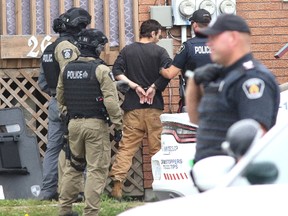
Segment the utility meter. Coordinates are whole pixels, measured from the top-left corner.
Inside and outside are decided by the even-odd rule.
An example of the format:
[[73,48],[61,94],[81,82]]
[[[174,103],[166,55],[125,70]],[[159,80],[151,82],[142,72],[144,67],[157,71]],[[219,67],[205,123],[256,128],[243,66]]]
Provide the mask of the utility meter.
[[172,9],[173,15],[173,24],[183,26],[190,25],[191,23],[189,20],[189,19],[193,14],[196,9],[196,0],[171,0]]
[[191,17],[195,10],[196,9],[195,5],[192,1],[188,0],[185,0],[181,2],[179,6],[179,10],[181,15],[185,17],[183,18],[189,19],[187,18]]
[[215,3],[210,0],[205,0],[201,2],[199,6],[199,9],[203,9],[207,10],[212,16],[216,11],[216,7]]
[[219,9],[221,13],[234,14],[236,11],[236,7],[235,3],[230,0],[225,0],[222,2],[221,3],[219,7]]

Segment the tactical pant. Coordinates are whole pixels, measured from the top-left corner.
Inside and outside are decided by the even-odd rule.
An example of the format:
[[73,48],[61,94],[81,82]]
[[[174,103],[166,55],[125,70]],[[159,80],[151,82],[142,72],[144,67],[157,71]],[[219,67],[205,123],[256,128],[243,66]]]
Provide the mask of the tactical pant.
[[[108,175],[108,171],[111,159],[111,144],[109,138],[109,129],[107,124],[103,120],[90,118],[88,119],[82,118],[80,119],[71,119],[68,126],[69,134],[69,142],[71,153],[77,158],[86,158],[87,165],[86,170],[86,179],[84,191],[85,199],[84,215],[86,216],[90,215],[97,216],[99,212],[100,202],[100,196],[104,189]],[[72,204],[75,200],[77,193],[77,185],[79,185],[79,179],[83,172],[79,171],[72,167],[70,161],[66,159],[66,165],[63,176],[61,189],[59,198],[60,206],[59,214],[64,215],[72,212]]]
[[120,140],[118,151],[115,158],[113,165],[109,174],[114,181],[118,181],[123,182],[126,178],[129,170],[132,164],[132,160],[135,154],[141,146],[145,134],[147,134],[148,141],[149,147],[149,155],[152,156],[160,150],[161,146],[161,139],[162,125],[160,120],[160,116],[164,111],[157,109],[148,108],[146,109],[138,109],[130,111],[124,113],[123,122],[123,136],[121,142]]
[[42,196],[49,197],[57,192],[58,176],[57,167],[58,161],[58,157],[62,147],[62,145],[64,130],[63,124],[59,116],[59,111],[56,99],[52,96],[49,102],[48,115],[48,131],[47,140],[48,138],[47,148],[45,152],[43,163],[43,176],[42,187],[41,192]]
[[[61,189],[61,185],[65,168],[66,166],[66,155],[64,150],[61,150],[59,155],[58,164],[58,193],[60,194]],[[78,193],[83,192],[84,192],[85,176],[84,172],[83,175],[84,176],[79,176],[80,179],[75,181],[80,181],[81,183],[79,184]]]

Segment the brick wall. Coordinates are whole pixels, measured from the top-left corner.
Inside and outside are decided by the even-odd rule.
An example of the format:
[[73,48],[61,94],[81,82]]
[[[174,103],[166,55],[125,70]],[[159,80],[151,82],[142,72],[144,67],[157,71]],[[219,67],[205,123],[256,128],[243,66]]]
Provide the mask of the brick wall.
[[[288,42],[288,2],[286,3],[281,0],[237,0],[237,14],[243,17],[248,23],[252,31],[252,51],[255,57],[268,67],[276,76],[279,83],[280,84],[288,81],[288,72],[286,72],[288,65],[288,53],[280,59],[275,59],[274,54],[283,46]],[[165,108],[164,112],[169,112],[176,113],[178,106],[179,95],[178,86],[178,79],[176,76],[170,83],[164,93]],[[148,155],[148,149],[147,140],[144,140],[143,145],[143,160],[144,182],[144,188],[150,188],[152,181],[150,158]],[[145,20],[150,18],[149,11],[149,7],[153,5],[164,4],[165,0],[139,0],[139,22],[141,23]],[[177,38],[181,38],[180,27],[173,27],[171,30],[172,35]],[[174,39],[174,53],[177,51],[180,45],[180,41]],[[190,27],[187,30],[187,37],[190,37]],[[165,31],[162,36],[166,36]],[[172,2],[169,0],[168,5]]]
[[252,32],[252,50],[256,58],[262,61],[262,63],[268,67],[275,75],[277,78],[279,83],[281,84],[288,81],[288,73],[286,72],[288,65],[288,53],[280,59],[275,59],[274,54],[283,46],[288,42],[288,2],[284,2],[281,0],[237,0],[237,14],[245,18],[251,28]]

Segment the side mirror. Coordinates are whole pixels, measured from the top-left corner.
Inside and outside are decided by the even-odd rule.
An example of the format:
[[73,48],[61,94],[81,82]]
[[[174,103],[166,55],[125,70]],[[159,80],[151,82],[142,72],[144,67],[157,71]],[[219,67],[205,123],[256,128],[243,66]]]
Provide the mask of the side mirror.
[[254,185],[259,184],[269,184],[274,182],[277,178],[279,174],[279,173],[278,169],[274,163],[268,162],[260,162],[262,163],[257,163],[251,164],[249,165],[246,171],[246,172],[242,175],[246,177],[250,184]]
[[226,139],[227,140],[222,143],[222,149],[229,155],[234,157],[238,159],[244,155],[255,140],[258,140],[263,134],[260,124],[256,121],[252,119],[244,119],[235,123],[229,128],[227,132]]
[[195,186],[198,188],[199,192],[201,192],[214,188],[225,176],[232,168],[235,164],[235,160],[233,157],[229,156],[221,155],[217,155],[219,156],[213,156],[205,158],[197,162],[193,167],[191,172],[191,176],[193,180]]

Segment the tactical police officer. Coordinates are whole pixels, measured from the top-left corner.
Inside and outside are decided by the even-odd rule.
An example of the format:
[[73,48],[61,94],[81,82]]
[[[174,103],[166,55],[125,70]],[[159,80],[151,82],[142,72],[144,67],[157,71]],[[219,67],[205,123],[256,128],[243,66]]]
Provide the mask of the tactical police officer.
[[57,168],[59,152],[60,152],[62,147],[63,125],[59,116],[59,111],[55,97],[56,95],[56,88],[60,71],[60,69],[64,67],[69,62],[76,59],[81,53],[75,45],[78,33],[88,25],[91,21],[91,16],[85,9],[73,7],[53,21],[53,30],[61,35],[58,39],[46,48],[41,58],[41,64],[38,82],[41,89],[52,97],[49,102],[48,115],[49,122],[48,127],[48,141],[43,162],[43,179],[41,193],[39,197],[40,199],[45,200],[57,199],[58,195],[57,193],[58,173]]
[[199,29],[207,26],[211,20],[211,15],[207,10],[203,9],[199,9],[194,12],[192,16],[189,20],[191,21],[191,26],[196,36],[192,38],[183,43],[174,58],[172,64],[168,69],[164,69],[160,72],[162,76],[171,79],[177,75],[181,69],[182,74],[179,78],[180,83],[179,88],[179,92],[180,98],[178,112],[186,111],[182,108],[185,106],[185,91],[186,79],[184,75],[186,70],[193,70],[206,64],[211,63],[210,54],[210,49],[206,44],[207,40],[207,36],[205,36],[199,32]]
[[84,215],[99,215],[100,195],[103,191],[108,175],[108,171],[111,159],[111,146],[109,138],[109,122],[115,124],[115,141],[120,141],[122,134],[122,118],[117,91],[112,72],[99,57],[103,47],[108,41],[104,34],[100,31],[95,29],[88,30],[84,30],[80,33],[79,42],[81,54],[78,60],[69,63],[61,73],[57,88],[57,99],[60,105],[67,106],[67,114],[70,120],[68,125],[69,139],[70,157],[66,164],[59,198],[60,204],[60,215],[78,215],[72,211],[72,205],[75,195],[75,187],[78,183],[79,178],[86,166],[86,177],[84,193],[85,197],[85,202]]

